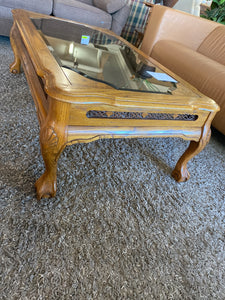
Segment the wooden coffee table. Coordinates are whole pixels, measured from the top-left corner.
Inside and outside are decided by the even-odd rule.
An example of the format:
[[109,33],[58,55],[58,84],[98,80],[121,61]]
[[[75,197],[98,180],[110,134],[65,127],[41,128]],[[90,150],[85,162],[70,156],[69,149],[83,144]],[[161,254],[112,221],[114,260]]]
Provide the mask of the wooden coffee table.
[[[37,198],[56,196],[57,161],[61,153],[66,146],[76,143],[86,143],[102,138],[172,137],[179,137],[191,141],[188,148],[178,161],[171,175],[178,181],[185,181],[190,178],[187,169],[187,162],[204,148],[209,141],[211,132],[210,127],[212,120],[219,109],[218,105],[212,100],[204,96],[195,89],[121,38],[106,30],[70,21],[55,18],[22,10],[17,9],[13,11],[14,23],[10,36],[11,43],[15,58],[10,67],[11,73],[19,73],[22,64],[36,107],[40,128],[40,142],[42,154],[46,169],[43,175],[36,181]],[[164,72],[173,77],[165,78],[157,78],[165,75]],[[174,77],[178,82],[172,82]]]

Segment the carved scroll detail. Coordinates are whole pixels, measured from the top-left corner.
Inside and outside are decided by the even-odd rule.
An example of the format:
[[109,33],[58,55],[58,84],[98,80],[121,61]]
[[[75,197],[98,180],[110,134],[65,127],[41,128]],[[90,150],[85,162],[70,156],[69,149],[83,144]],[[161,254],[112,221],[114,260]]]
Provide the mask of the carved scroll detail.
[[42,146],[42,154],[47,155],[50,153],[56,155],[56,157],[59,150],[58,149],[58,145],[59,139],[53,127],[49,126],[42,129],[40,134],[40,138]]
[[54,197],[56,193],[57,166],[57,162],[60,154],[63,150],[62,143],[54,127],[50,126],[45,126],[41,128],[40,137],[40,141],[42,154],[46,169],[44,174],[38,179],[35,185],[37,190],[37,195],[38,199],[45,198]]

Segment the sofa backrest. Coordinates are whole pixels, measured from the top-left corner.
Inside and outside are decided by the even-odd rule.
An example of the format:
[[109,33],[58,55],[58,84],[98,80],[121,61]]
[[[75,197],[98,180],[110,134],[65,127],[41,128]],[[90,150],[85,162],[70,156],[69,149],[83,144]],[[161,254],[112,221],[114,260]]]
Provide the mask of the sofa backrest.
[[155,5],[149,18],[149,21],[147,26],[145,32],[141,48],[142,51],[151,56],[151,52],[154,45],[160,40],[164,40],[179,41],[183,45],[188,47],[196,51],[200,45],[205,39],[215,28],[219,26],[218,23],[201,18],[178,10],[163,6],[159,5]]
[[225,26],[221,25],[213,30],[206,38],[201,44],[197,50],[197,52],[198,52],[224,65],[225,65]]
[[0,6],[5,8],[7,7],[11,9],[15,9],[16,8],[28,10],[40,13],[47,14],[52,14],[53,0],[10,0],[0,0]]

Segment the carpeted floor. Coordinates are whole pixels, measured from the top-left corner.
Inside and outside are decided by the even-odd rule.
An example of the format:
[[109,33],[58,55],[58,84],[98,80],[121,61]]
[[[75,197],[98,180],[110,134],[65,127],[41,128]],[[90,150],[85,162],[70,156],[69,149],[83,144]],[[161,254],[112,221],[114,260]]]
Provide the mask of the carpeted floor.
[[8,38],[0,37],[0,94],[1,104],[0,117],[1,121],[0,144],[0,192],[1,224],[0,249],[1,265],[0,270],[1,280],[0,291],[1,299],[8,300],[105,299],[197,299],[225,299],[225,137],[214,131],[210,142],[204,150],[189,163],[189,170],[192,176],[188,182],[179,184],[169,176],[179,157],[187,147],[188,142],[180,139],[163,139],[103,140],[87,144],[81,144],[68,147],[63,153],[59,161],[58,184],[57,197],[36,202],[34,183],[44,170],[39,144],[39,131],[34,104],[24,74],[12,75],[9,71],[9,64],[13,61],[13,56]]

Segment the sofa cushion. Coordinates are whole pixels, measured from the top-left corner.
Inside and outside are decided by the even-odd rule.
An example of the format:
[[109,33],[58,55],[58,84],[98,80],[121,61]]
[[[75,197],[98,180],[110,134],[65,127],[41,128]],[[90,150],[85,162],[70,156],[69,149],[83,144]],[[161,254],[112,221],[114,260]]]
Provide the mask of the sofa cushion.
[[14,9],[16,8],[28,10],[40,13],[47,14],[51,14],[53,5],[53,0],[11,0],[0,0],[0,6],[9,7],[7,8]]
[[1,35],[9,36],[10,32],[10,30],[13,24],[12,13],[10,8],[6,7],[4,7],[0,6],[0,21]]
[[109,29],[111,28],[112,19],[111,15],[103,11],[98,8],[79,1],[73,0],[55,0],[54,3],[53,12],[54,16],[72,20],[79,22],[88,24],[92,25]]
[[3,19],[11,19],[13,22],[11,8],[0,6],[0,18]]
[[99,8],[111,14],[119,10],[126,5],[126,2],[123,0],[93,0],[94,5]]
[[224,86],[225,78],[225,66],[207,57],[202,54],[195,51],[179,43],[173,41],[165,40],[161,40],[155,44],[152,51],[151,56],[160,63],[191,84],[192,85],[205,95],[215,100],[220,107],[221,107],[221,111],[217,113],[216,117],[213,121],[213,125],[222,132],[224,132],[225,124],[225,120],[223,111],[225,106],[225,90]]
[[116,12],[112,15],[112,23],[111,30],[115,33],[119,35],[121,34],[121,31],[124,27],[128,18],[129,14],[130,14],[131,6],[127,5],[126,4],[123,8]]
[[[225,75],[225,66],[207,57],[202,54],[195,51],[177,42],[172,41],[168,40],[162,40],[157,42],[153,48],[151,55],[153,58],[172,71],[197,88],[198,90],[207,95],[210,94],[212,98],[218,98],[213,96],[214,93],[220,93],[222,89],[225,98],[225,90],[220,88],[218,91],[214,90],[217,85],[224,85]],[[223,77],[223,80],[218,80],[218,73]]]
[[224,65],[225,65],[225,26],[221,25],[214,29],[204,41],[202,42],[197,51],[202,54]]
[[[79,0],[79,2],[82,2],[86,4],[94,6],[93,5],[93,1],[91,0]],[[54,1],[55,0],[53,0],[53,1]]]

